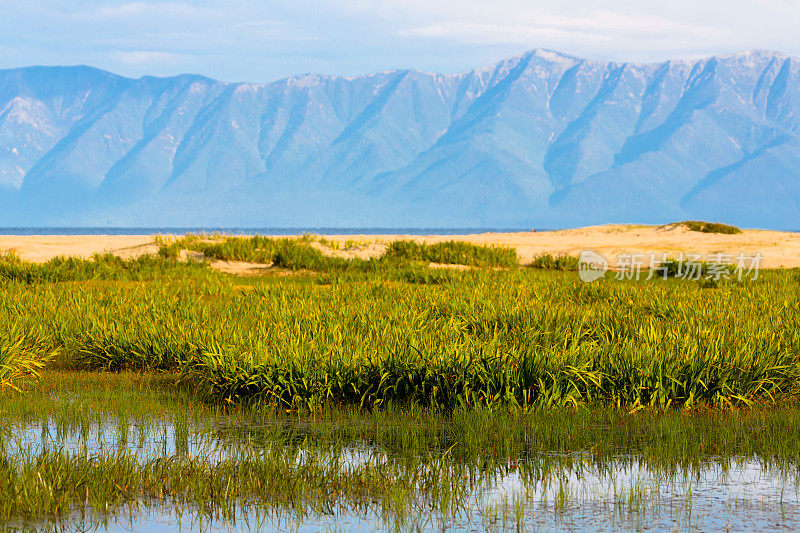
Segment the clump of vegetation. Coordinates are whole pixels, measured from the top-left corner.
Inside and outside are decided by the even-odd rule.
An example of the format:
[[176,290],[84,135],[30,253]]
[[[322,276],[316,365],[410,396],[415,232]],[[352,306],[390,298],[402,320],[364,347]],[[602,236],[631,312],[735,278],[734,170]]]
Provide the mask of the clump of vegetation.
[[654,274],[655,277],[676,278],[682,278],[694,280],[704,280],[710,282],[714,282],[714,287],[718,279],[729,278],[734,273],[734,266],[729,264],[718,264],[701,261],[694,261],[674,259],[670,259],[660,263],[657,270]]
[[576,257],[564,254],[560,255],[554,255],[546,253],[536,256],[528,266],[539,269],[565,271],[578,271],[579,267],[579,259]]
[[701,221],[685,221],[678,224],[685,226],[688,230],[705,233],[732,234],[738,234],[742,233],[741,229],[735,226],[726,224]]
[[699,287],[706,289],[715,289],[719,287],[719,281],[713,278],[704,278],[699,281]]
[[516,251],[511,248],[492,246],[481,246],[459,241],[449,241],[432,244],[421,243],[414,241],[394,241],[388,246],[384,257],[407,261],[417,261],[447,264],[454,264],[478,267],[509,267],[516,266],[518,262]]
[[220,236],[208,237],[200,235],[188,235],[183,238],[171,241],[161,241],[159,253],[165,257],[174,258],[179,257],[180,251],[185,249],[202,253],[205,257],[227,261],[242,261],[265,264],[292,270],[310,270],[320,272],[366,271],[376,268],[376,261],[367,261],[357,258],[348,259],[327,255],[317,248],[311,245],[312,242],[331,242],[305,235],[299,238],[276,238],[260,236],[246,237],[224,237]]
[[18,391],[27,384],[37,378],[47,362],[56,354],[57,349],[51,347],[42,336],[35,333],[23,331],[20,327],[14,324],[6,325],[7,329],[0,334],[0,391],[7,389]]
[[318,236],[309,234],[304,234],[299,240],[302,242],[317,242],[321,245],[331,249],[332,250],[349,250],[357,248],[362,248],[369,245],[370,241],[355,239],[346,239],[343,243],[337,240],[328,239],[322,236]]
[[131,259],[124,259],[109,253],[110,254],[96,254],[88,259],[69,257],[56,257],[40,264],[23,261],[11,253],[0,257],[0,281],[27,283],[28,284],[91,280],[137,280],[150,279],[179,271],[187,274],[203,269],[205,264],[198,262],[179,263],[173,260],[145,255]]
[[266,264],[293,270],[309,270],[328,272],[364,268],[363,261],[356,259],[346,259],[328,256],[310,245],[311,237],[307,236],[300,238],[275,238],[258,236],[248,237],[224,237],[220,236],[210,237],[199,235],[188,235],[183,238],[170,241],[161,240],[159,253],[164,257],[173,258],[179,257],[180,251],[184,249],[200,252],[209,258],[230,261],[242,261]]
[[[390,244],[382,257],[366,261],[358,258],[348,259],[326,255],[310,243],[319,242],[334,249],[340,248],[331,241],[307,235],[297,238],[276,238],[259,236],[247,237],[233,237],[188,235],[183,238],[170,241],[160,240],[160,255],[169,258],[177,258],[181,250],[186,249],[203,253],[206,257],[231,261],[244,261],[267,264],[294,270],[311,270],[319,272],[392,270],[413,263],[431,263],[454,264],[478,267],[510,267],[518,264],[515,250],[510,248],[477,245],[456,241],[450,241],[433,244],[420,243],[413,241],[395,241]],[[354,241],[348,241],[347,245],[359,245]]]

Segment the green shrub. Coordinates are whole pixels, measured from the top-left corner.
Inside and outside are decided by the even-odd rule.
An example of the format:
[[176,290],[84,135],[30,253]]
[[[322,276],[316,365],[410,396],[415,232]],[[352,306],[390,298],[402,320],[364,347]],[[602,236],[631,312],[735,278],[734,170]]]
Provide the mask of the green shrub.
[[528,266],[535,268],[548,270],[571,271],[577,271],[579,266],[579,260],[577,257],[566,255],[552,255],[547,253],[536,256]]
[[701,221],[686,221],[679,223],[692,231],[706,233],[731,234],[738,234],[742,233],[741,229],[735,226],[720,223],[716,223]]

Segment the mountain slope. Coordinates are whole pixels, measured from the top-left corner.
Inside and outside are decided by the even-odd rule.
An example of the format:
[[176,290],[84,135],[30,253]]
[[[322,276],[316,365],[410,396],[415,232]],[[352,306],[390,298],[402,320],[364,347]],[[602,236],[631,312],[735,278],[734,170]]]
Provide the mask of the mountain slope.
[[303,75],[265,84],[226,84],[198,76],[128,79],[87,67],[37,67],[0,71],[0,225],[232,226],[553,227],[613,222],[662,222],[690,218],[708,218],[749,226],[800,230],[800,60],[776,53],[759,51],[700,60],[642,64],[600,62],[538,49],[488,67],[450,76],[412,71],[386,71],[360,77]]

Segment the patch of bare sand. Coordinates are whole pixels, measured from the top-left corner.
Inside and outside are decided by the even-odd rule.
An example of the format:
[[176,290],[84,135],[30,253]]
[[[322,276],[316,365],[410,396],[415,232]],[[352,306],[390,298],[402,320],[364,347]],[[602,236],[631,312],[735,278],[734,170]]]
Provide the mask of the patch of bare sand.
[[133,258],[144,255],[157,253],[158,249],[152,236],[114,235],[39,235],[21,236],[5,235],[0,237],[0,253],[13,252],[23,260],[40,263],[45,262],[57,256],[66,256],[87,258],[97,253],[111,253],[124,258]]
[[213,269],[226,273],[241,276],[253,276],[260,275],[268,271],[272,268],[272,264],[251,263],[247,262],[214,260],[208,265]]
[[196,251],[183,249],[179,253],[179,257],[178,255],[180,261],[204,261],[206,258],[204,253]]
[[432,269],[437,269],[464,270],[471,270],[473,267],[467,265],[453,264],[447,264],[430,262],[427,266]]
[[[376,258],[382,256],[386,250],[386,244],[381,242],[371,242],[345,248],[333,248],[326,246],[319,242],[315,241],[311,241],[309,245],[318,250],[325,255],[331,257],[336,257],[346,259],[356,259],[368,260],[372,258]],[[341,246],[345,246],[346,240],[340,243]]]
[[695,253],[707,258],[718,253],[737,255],[741,253],[750,256],[761,253],[763,257],[760,267],[765,268],[800,268],[800,233],[759,230],[744,230],[738,235],[710,234],[691,231],[681,225],[652,226],[636,225],[603,225],[556,231],[501,233],[489,233],[466,235],[360,235],[326,236],[328,240],[342,242],[349,240],[372,239],[377,242],[387,243],[396,240],[409,240],[431,244],[451,240],[463,241],[479,245],[509,246],[516,249],[520,262],[524,264],[530,263],[536,256],[543,254],[578,256],[583,250],[593,250],[604,256],[612,268],[617,266],[617,259],[620,255],[637,253],[648,254],[666,254],[670,257],[676,257],[681,253]]
[[[546,253],[557,255],[563,254],[576,256],[585,250],[594,250],[608,259],[612,267],[616,266],[616,260],[619,255],[636,253],[649,254],[665,254],[675,257],[682,253],[698,253],[706,257],[719,253],[753,255],[760,252],[763,257],[761,268],[800,268],[800,233],[759,230],[746,230],[736,235],[708,234],[691,231],[680,225],[654,226],[626,225],[603,225],[558,231],[474,234],[470,235],[357,235],[324,236],[327,240],[338,242],[339,249],[330,248],[316,242],[311,244],[326,254],[339,257],[368,259],[382,255],[388,243],[397,240],[410,240],[429,243],[457,240],[480,245],[510,246],[515,248],[521,263],[530,263],[536,256]],[[59,255],[89,257],[95,253],[109,252],[125,257],[133,257],[158,251],[150,236],[101,235],[85,236],[44,236],[0,236],[0,252],[13,250],[24,260],[42,262]],[[235,274],[252,275],[270,268],[268,264],[213,262],[212,267]],[[345,249],[348,242],[358,244]]]

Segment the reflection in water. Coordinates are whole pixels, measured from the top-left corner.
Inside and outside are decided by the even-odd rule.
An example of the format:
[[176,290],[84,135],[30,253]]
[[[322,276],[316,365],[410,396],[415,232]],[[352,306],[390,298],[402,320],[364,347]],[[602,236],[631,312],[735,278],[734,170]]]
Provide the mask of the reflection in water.
[[226,427],[215,420],[204,425],[169,417],[139,421],[100,420],[72,422],[7,423],[0,436],[0,449],[6,457],[29,456],[55,452],[76,457],[89,458],[128,454],[140,462],[163,460],[200,460],[212,465],[268,453],[287,453],[300,469],[311,459],[343,469],[394,467],[386,471],[413,470],[413,479],[422,479],[427,474],[448,475],[460,485],[446,495],[436,492],[437,501],[427,501],[432,495],[421,493],[406,505],[402,515],[387,511],[381,502],[366,506],[340,501],[321,512],[307,514],[269,508],[255,502],[237,502],[232,515],[223,517],[211,509],[188,509],[145,501],[130,502],[111,517],[95,513],[71,516],[68,521],[35,524],[38,529],[136,531],[212,530],[217,531],[283,530],[314,531],[322,530],[369,531],[377,529],[468,530],[540,529],[593,530],[640,529],[783,530],[800,528],[800,503],[797,471],[782,469],[753,458],[713,459],[699,465],[658,467],[633,456],[621,456],[611,460],[594,458],[590,453],[548,454],[530,458],[465,464],[440,451],[411,461],[375,447],[362,445],[332,446],[307,441],[276,441],[263,437],[271,428]]

